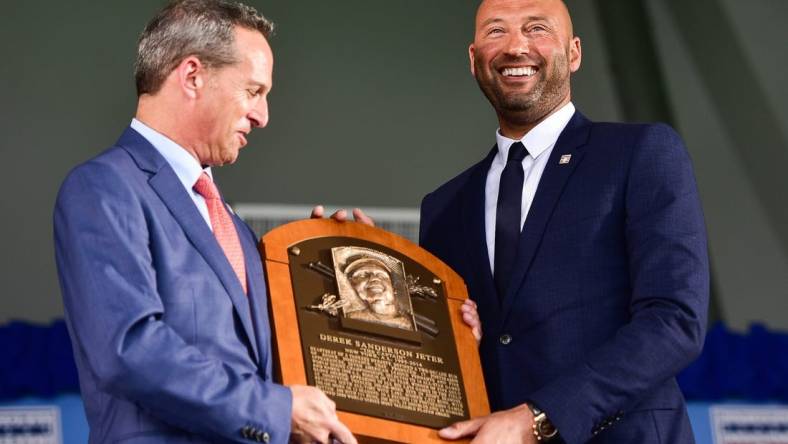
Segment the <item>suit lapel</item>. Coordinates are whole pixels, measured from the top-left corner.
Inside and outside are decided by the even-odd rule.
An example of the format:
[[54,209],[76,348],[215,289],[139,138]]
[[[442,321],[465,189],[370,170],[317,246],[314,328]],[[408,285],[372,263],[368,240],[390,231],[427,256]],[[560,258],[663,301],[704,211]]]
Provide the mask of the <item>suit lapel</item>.
[[[267,299],[267,292],[264,284],[263,268],[256,245],[256,239],[251,234],[244,223],[237,215],[233,215],[233,220],[239,235],[245,258],[249,295],[248,296],[257,339],[257,347],[260,352],[259,361],[261,369],[270,369],[270,353],[265,352],[270,349],[267,344],[270,337],[270,331],[268,322]],[[251,237],[251,241],[246,240]],[[270,374],[270,371],[265,374]]]
[[251,344],[256,360],[260,360],[255,332],[253,327],[248,299],[237,277],[219,244],[181,183],[172,169],[147,140],[131,129],[127,129],[118,144],[124,147],[133,157],[141,169],[152,173],[149,184],[168,208],[195,248],[214,271],[229,295]]
[[[498,318],[500,311],[500,306],[490,267],[485,227],[485,193],[487,174],[498,149],[495,145],[488,156],[477,165],[463,191],[462,208],[463,233],[467,248],[467,257],[471,264],[466,272],[468,281],[473,279],[478,290],[474,295],[478,304],[483,306],[479,308],[484,310]],[[490,295],[483,299],[479,299],[481,295]]]
[[[585,153],[581,148],[587,140],[591,123],[577,111],[559,137],[553,149],[542,176],[523,228],[520,238],[517,257],[507,292],[503,300],[503,310],[504,316],[508,315],[524,279],[542,240],[543,234],[555,207],[568,181],[575,169],[581,162]],[[563,156],[571,156],[569,163],[559,163]]]

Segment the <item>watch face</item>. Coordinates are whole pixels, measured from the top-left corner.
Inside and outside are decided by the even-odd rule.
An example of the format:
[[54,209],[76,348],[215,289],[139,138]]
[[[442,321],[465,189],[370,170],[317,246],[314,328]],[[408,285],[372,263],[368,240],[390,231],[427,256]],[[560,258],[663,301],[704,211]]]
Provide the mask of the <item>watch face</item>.
[[554,426],[545,418],[538,424],[539,431],[542,436],[546,438],[553,437],[557,432]]

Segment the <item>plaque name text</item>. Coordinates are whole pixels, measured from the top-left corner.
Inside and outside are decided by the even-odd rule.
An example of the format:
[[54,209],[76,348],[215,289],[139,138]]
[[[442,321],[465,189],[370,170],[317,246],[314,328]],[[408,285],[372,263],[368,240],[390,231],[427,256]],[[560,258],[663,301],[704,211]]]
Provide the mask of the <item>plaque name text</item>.
[[325,348],[314,344],[309,349],[315,382],[327,395],[411,411],[441,417],[466,416],[458,375],[442,370],[444,362],[443,357],[389,345],[384,345],[328,334],[319,334],[320,341],[326,343]]

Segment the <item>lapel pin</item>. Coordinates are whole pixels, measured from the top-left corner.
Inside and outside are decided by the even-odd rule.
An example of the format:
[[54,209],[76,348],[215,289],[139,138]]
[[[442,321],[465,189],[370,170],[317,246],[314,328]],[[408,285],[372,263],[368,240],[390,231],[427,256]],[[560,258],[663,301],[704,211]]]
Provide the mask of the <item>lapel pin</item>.
[[562,165],[569,164],[570,161],[572,156],[570,155],[572,154],[566,154],[568,155],[563,155],[560,157],[559,164]]

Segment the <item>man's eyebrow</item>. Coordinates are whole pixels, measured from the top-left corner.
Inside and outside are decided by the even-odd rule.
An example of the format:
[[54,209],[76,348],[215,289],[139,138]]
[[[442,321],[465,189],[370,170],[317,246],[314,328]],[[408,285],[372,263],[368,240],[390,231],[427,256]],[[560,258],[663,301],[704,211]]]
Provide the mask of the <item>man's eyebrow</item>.
[[[529,16],[526,18],[527,22],[540,21],[545,21],[550,22],[552,17],[546,16]],[[481,23],[480,28],[483,28],[493,23],[497,23],[505,21],[504,19],[495,17],[488,19]]]
[[492,23],[501,22],[503,22],[503,19],[499,18],[490,18],[481,23],[483,24],[479,27],[485,27]]
[[249,86],[252,87],[256,88],[258,90],[266,91],[268,88],[267,84],[264,83],[259,81],[253,80],[249,82]]

